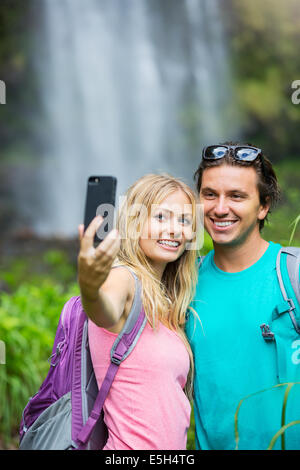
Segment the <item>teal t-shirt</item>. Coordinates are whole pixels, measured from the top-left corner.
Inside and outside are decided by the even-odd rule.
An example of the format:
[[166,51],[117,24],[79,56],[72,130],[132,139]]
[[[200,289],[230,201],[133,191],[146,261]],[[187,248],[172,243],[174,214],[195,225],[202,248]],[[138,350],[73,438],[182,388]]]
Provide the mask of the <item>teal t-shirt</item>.
[[[254,394],[242,402],[238,415],[238,450],[260,450],[267,449],[272,438],[282,425],[282,405],[287,386],[283,385],[255,394],[261,390],[268,389],[281,382],[300,380],[300,337],[294,329],[288,313],[275,315],[277,305],[282,306],[282,297],[275,271],[276,257],[281,245],[270,242],[268,248],[262,257],[249,268],[237,273],[228,273],[221,270],[214,264],[214,250],[208,254],[199,270],[199,277],[195,296],[191,305],[197,312],[199,319],[190,312],[185,329],[193,351],[195,365],[194,392],[194,409],[196,429],[196,449],[232,450],[236,448],[234,428],[236,410],[241,400],[249,395]],[[285,424],[295,420],[300,420],[300,385],[294,385],[289,394],[286,410]],[[285,449],[300,449],[300,424],[289,428],[285,434]],[[277,341],[265,342],[260,326],[265,323],[270,326],[275,335]],[[273,449],[282,449],[280,437]]]

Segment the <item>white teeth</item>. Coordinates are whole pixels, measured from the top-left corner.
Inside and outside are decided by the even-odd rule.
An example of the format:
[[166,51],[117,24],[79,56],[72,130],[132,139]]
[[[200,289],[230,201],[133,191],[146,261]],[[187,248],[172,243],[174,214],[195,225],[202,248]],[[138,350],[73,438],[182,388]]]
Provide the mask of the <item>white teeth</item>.
[[159,240],[158,243],[161,244],[170,246],[175,247],[179,246],[179,242],[175,241]]
[[216,222],[215,220],[215,225],[222,227],[228,226],[233,224],[234,223],[233,221],[227,222]]

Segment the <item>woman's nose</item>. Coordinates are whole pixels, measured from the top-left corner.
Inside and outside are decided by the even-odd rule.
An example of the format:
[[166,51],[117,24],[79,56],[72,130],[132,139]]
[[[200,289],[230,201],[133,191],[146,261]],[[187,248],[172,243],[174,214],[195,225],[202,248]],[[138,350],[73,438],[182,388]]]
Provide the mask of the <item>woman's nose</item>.
[[170,221],[169,232],[175,237],[173,238],[178,238],[181,236],[182,232],[182,226],[177,219],[176,217],[170,219]]

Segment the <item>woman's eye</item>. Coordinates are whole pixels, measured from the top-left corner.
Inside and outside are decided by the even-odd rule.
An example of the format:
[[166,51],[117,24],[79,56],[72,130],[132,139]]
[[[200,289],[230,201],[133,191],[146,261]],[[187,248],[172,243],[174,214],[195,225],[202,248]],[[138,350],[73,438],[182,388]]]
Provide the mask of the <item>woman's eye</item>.
[[179,223],[181,223],[185,225],[189,225],[191,224],[191,220],[189,218],[183,217],[181,219],[180,217]]
[[154,216],[157,220],[161,220],[160,221],[165,219],[165,215],[161,213],[159,213]]

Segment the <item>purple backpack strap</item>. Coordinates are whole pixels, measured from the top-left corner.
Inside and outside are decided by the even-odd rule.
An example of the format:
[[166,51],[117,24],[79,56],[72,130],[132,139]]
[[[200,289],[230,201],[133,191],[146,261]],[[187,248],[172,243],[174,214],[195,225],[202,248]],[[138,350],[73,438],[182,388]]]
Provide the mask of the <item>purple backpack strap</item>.
[[77,450],[84,450],[98,420],[100,416],[103,405],[115,376],[118,369],[118,364],[111,363],[108,369],[105,377],[96,399],[94,406],[87,421],[84,426],[79,433],[76,440],[76,444],[78,445]]
[[85,449],[97,422],[100,417],[103,406],[119,366],[123,360],[125,360],[133,349],[147,322],[144,310],[142,306],[141,293],[141,285],[134,272],[130,270],[135,278],[135,294],[132,307],[129,315],[121,332],[115,341],[111,350],[111,363],[108,369],[99,391],[92,410],[85,424],[78,434],[74,442],[77,446],[76,449],[81,450]]

